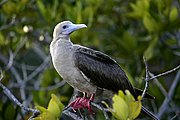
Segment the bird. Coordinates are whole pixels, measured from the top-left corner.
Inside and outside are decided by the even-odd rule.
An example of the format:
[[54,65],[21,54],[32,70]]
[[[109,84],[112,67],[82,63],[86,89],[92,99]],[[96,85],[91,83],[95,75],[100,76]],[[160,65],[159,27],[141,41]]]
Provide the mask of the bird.
[[[96,94],[101,93],[101,95],[107,97],[107,98],[111,97],[120,90],[124,91],[129,90],[136,100],[138,96],[142,94],[142,91],[132,86],[125,73],[117,62],[109,56],[101,52],[87,47],[72,43],[70,37],[71,33],[77,30],[88,27],[84,24],[75,24],[70,21],[62,21],[55,26],[53,33],[53,39],[50,44],[50,52],[52,60],[53,65],[55,69],[64,80],[71,86],[84,94],[83,97],[79,97],[68,105],[76,110],[82,108],[87,108],[91,112],[91,108],[90,103],[93,101]],[[159,119],[149,111],[142,105],[142,111],[150,117],[154,119]],[[150,95],[146,93],[145,97],[150,98],[154,98]],[[86,95],[90,95],[89,99]]]

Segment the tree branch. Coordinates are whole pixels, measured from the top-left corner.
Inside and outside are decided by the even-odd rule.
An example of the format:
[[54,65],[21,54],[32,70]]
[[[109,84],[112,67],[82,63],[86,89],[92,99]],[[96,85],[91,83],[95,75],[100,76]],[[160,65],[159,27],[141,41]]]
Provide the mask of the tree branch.
[[7,1],[8,3],[8,0],[4,0],[0,2],[0,7],[2,7]]
[[150,80],[152,80],[159,77],[169,74],[179,69],[180,67],[180,65],[178,65],[178,66],[170,70],[160,74],[154,76],[149,79]]
[[143,59],[144,61],[146,72],[145,82],[146,81],[145,87],[142,94],[142,97],[143,99],[149,87],[149,81],[150,77],[149,76],[149,72],[147,62],[144,56]]
[[145,79],[146,83],[145,82],[145,87],[142,94],[142,98],[144,98],[145,94],[146,94],[149,87],[149,83],[150,81],[162,76],[169,74],[179,69],[180,67],[180,65],[179,65],[176,67],[170,70],[165,72],[152,77],[150,77],[150,71],[149,71],[147,62],[144,56],[143,58],[146,70],[146,75]]
[[[154,82],[158,87],[160,89],[164,96],[167,96],[167,92],[160,82],[159,82],[157,78],[156,79],[155,77]],[[153,77],[155,76],[151,73],[149,73],[151,77]]]
[[79,120],[83,120],[83,118],[81,118],[78,114],[77,116],[77,112],[75,113],[71,108],[70,106],[69,108],[68,108],[64,110],[63,111],[61,116],[61,120],[66,120],[72,118],[70,119]]
[[1,69],[0,71],[0,86],[3,90],[3,92],[8,98],[22,109],[26,111],[27,112],[31,112],[34,114],[31,116],[35,116],[41,113],[40,112],[39,110],[38,110],[26,107],[21,103],[19,101],[10,91],[7,87],[2,84],[1,81],[3,79],[3,75]]
[[177,85],[180,80],[180,69],[177,73],[175,78],[168,93],[168,94],[163,102],[163,103],[160,108],[159,111],[160,112],[156,115],[160,118],[161,118],[163,114],[166,110],[168,106],[168,104],[171,100],[173,96],[174,92],[175,89]]

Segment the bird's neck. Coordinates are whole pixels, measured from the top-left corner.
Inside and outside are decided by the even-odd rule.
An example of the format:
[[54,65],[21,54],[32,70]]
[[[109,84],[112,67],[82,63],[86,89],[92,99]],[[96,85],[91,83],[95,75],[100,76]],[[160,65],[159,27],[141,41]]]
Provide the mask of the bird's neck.
[[56,43],[60,42],[63,43],[71,43],[70,36],[68,35],[60,35],[55,37],[54,37],[51,43],[52,48]]
[[54,50],[57,49],[61,48],[65,48],[73,46],[73,43],[71,41],[69,36],[56,36],[58,37],[54,37],[50,45],[50,51],[52,54]]

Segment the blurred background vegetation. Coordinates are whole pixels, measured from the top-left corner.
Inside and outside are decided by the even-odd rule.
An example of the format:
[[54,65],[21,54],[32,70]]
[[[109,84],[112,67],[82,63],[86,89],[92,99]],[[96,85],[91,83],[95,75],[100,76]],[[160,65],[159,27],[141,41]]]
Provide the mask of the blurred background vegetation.
[[[143,56],[146,56],[150,71],[155,75],[171,69],[180,64],[180,0],[94,0],[0,0],[0,69],[2,69],[4,76],[2,83],[8,87],[13,93],[24,105],[32,108],[36,105],[47,106],[47,105],[52,93],[53,93],[60,97],[61,100],[66,106],[74,90],[69,85],[65,83],[57,73],[53,67],[49,53],[49,45],[52,39],[52,34],[54,26],[59,22],[65,20],[69,20],[75,23],[84,23],[88,26],[87,28],[76,32],[71,35],[72,42],[99,50],[109,55],[113,58],[120,64],[127,74],[131,82],[135,87],[143,89],[145,81],[143,79],[145,72],[145,68],[143,62]],[[148,100],[144,103],[147,108],[156,114],[159,114],[161,106],[175,78],[177,72],[172,73],[172,74],[159,78],[150,83],[149,93],[150,93],[156,97],[155,101]],[[2,89],[0,89],[0,120],[26,119],[30,116],[15,105],[2,93]],[[167,120],[180,113],[180,88],[179,84],[175,86],[175,90],[167,109],[161,118]],[[101,112],[96,115],[96,119],[105,119]]]

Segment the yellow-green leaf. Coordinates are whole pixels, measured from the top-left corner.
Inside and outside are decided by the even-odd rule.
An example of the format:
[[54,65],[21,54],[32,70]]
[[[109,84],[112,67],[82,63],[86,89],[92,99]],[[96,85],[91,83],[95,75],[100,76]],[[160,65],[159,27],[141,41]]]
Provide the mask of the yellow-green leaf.
[[46,16],[46,9],[42,1],[40,0],[35,1],[37,2],[37,5],[39,10],[41,14],[44,18],[45,20]]
[[52,113],[55,117],[59,117],[60,115],[60,109],[57,102],[53,99],[51,99],[48,106],[48,111]]
[[141,102],[141,98],[139,95],[138,100],[139,101],[136,101],[130,102],[130,106],[131,106],[129,110],[130,110],[129,113],[130,113],[129,118],[132,119],[136,119],[134,118],[138,117],[139,113],[140,115],[142,105]]
[[146,15],[144,15],[143,19],[143,23],[145,27],[149,32],[153,32],[157,31],[157,27],[158,27],[157,23],[154,19],[153,17],[148,14]]
[[125,95],[120,89],[118,92],[118,95],[114,95],[113,100],[113,110],[111,110],[112,114],[119,120],[132,120],[136,118],[140,114],[142,105],[141,102],[141,97],[139,96],[136,101],[132,94],[131,94],[129,90],[125,90]]
[[172,22],[176,20],[178,16],[178,9],[175,7],[173,7],[170,12],[169,18],[170,20],[170,22]]
[[59,112],[60,115],[62,111],[64,107],[64,106],[56,95],[52,94],[51,96],[52,98],[57,104],[60,110],[60,114]]
[[117,119],[122,120],[127,120],[128,116],[128,106],[126,102],[125,103],[124,99],[117,95],[116,94],[113,98],[113,114]]
[[132,95],[129,90],[125,90],[126,95],[125,96],[125,101],[128,103],[135,101],[134,97]]
[[37,108],[42,114],[42,112],[46,112],[49,111],[45,108],[41,106],[35,106],[36,110]]
[[147,48],[144,53],[144,58],[145,56],[146,60],[148,60],[152,58],[154,54],[154,48],[158,39],[158,38],[156,35],[152,40]]
[[130,5],[133,11],[126,14],[126,16],[134,18],[141,18],[145,15],[148,14],[149,11],[147,10],[149,10],[150,2],[149,0],[137,0],[135,4],[134,3],[130,3]]
[[124,94],[120,89],[118,92],[118,96],[119,96],[124,99],[125,95]]
[[32,119],[35,120],[57,120],[57,118],[50,112],[46,111],[46,112],[41,113],[38,117]]

